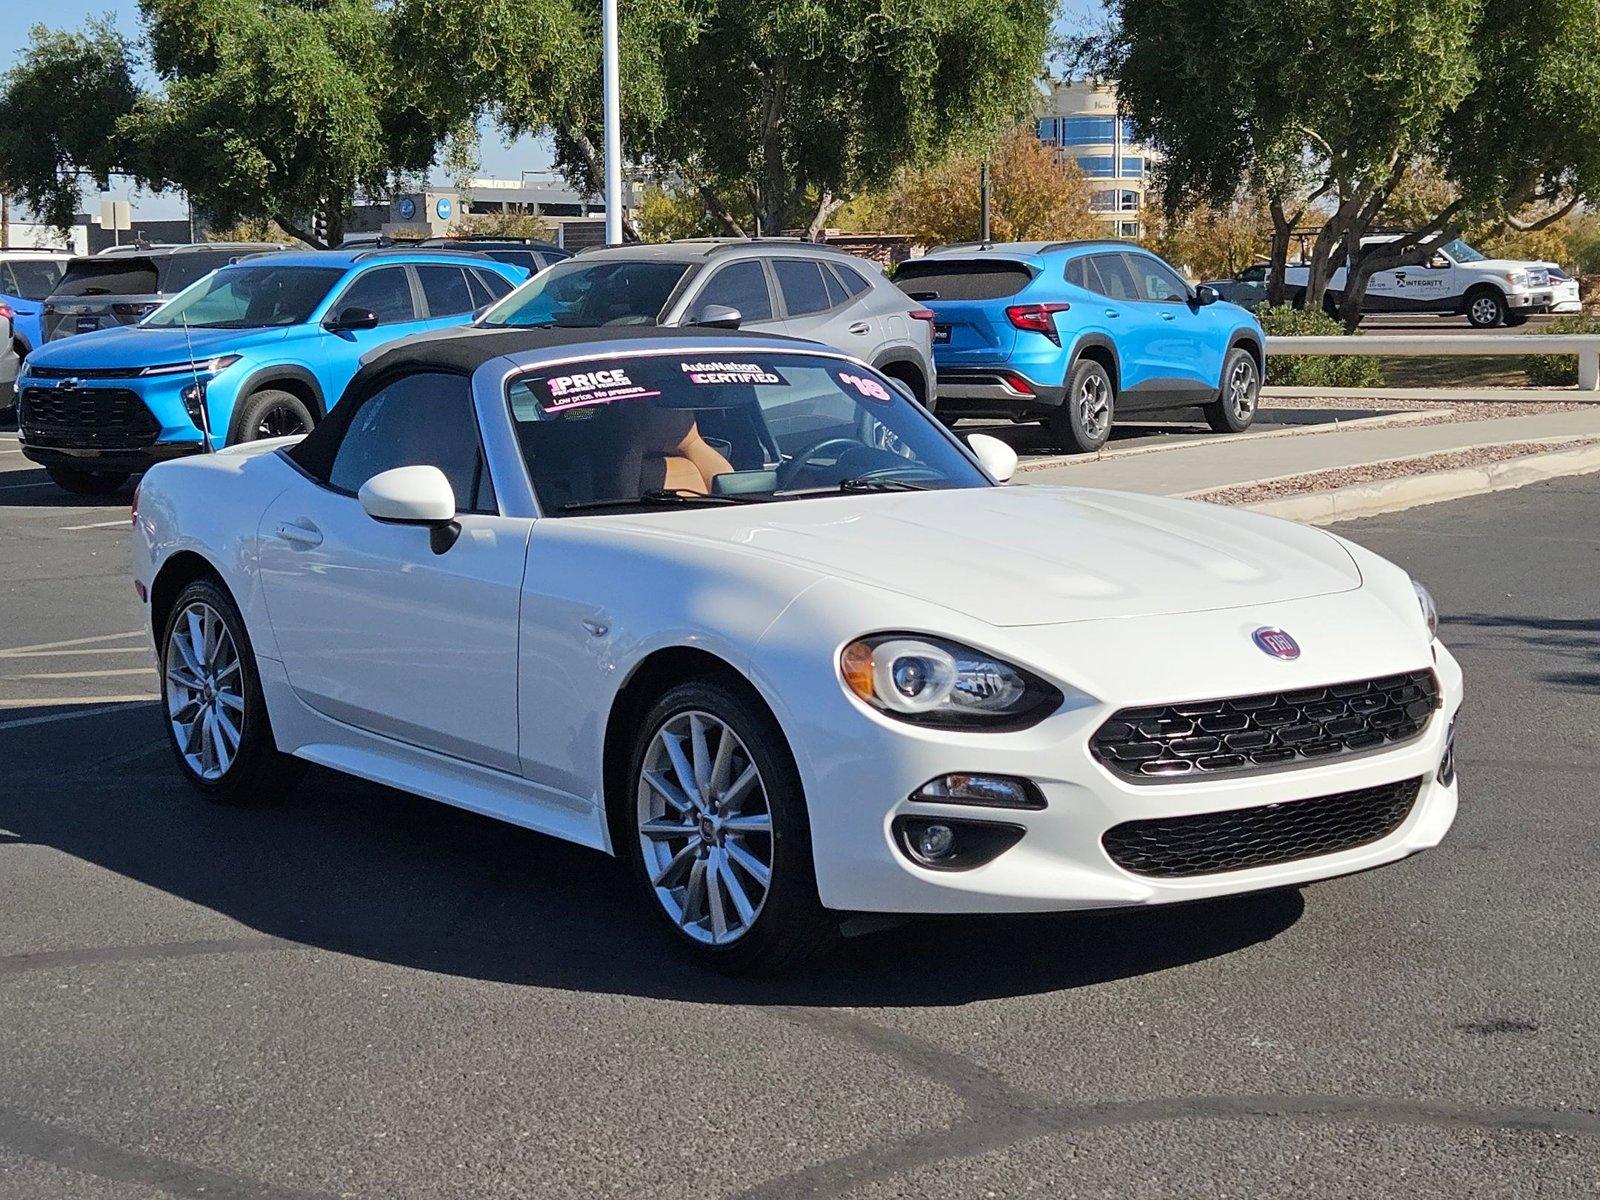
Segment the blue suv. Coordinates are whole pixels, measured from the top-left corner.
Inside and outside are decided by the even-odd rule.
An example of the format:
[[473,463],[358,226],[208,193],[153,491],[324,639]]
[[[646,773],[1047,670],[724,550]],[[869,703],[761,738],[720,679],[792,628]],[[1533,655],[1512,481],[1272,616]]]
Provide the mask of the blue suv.
[[1242,432],[1253,420],[1264,372],[1264,335],[1254,315],[1221,299],[1209,286],[1193,287],[1158,256],[1119,240],[951,246],[902,264],[893,277],[903,291],[933,312],[938,416],[948,421],[962,416],[1040,418],[1068,451],[1092,451],[1107,441],[1115,415],[1199,407],[1215,431]]
[[201,451],[208,433],[212,447],[309,431],[339,397],[366,352],[408,335],[469,322],[474,312],[507,295],[528,273],[473,252],[393,248],[340,251],[284,252],[246,258],[212,272],[133,326],[88,333],[39,346],[29,355],[17,380],[22,451],[66,490],[81,494],[107,494],[158,460]]

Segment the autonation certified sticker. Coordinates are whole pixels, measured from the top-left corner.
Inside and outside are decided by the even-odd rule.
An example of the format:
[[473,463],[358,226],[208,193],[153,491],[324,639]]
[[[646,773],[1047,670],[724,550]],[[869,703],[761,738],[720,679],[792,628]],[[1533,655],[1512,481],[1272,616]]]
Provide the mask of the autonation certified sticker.
[[776,372],[757,363],[727,362],[719,361],[697,362],[680,362],[681,368],[691,383],[711,385],[782,385],[786,381]]

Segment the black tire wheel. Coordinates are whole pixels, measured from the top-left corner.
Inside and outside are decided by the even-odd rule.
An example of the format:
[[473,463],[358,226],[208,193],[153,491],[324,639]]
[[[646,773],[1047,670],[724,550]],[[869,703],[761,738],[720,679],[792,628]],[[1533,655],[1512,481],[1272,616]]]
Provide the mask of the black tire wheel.
[[1237,433],[1245,431],[1253,422],[1258,405],[1261,377],[1254,357],[1242,347],[1234,347],[1226,356],[1217,400],[1203,407],[1203,412],[1210,428],[1217,433]]
[[619,852],[627,858],[645,901],[682,949],[703,966],[733,975],[777,975],[797,970],[829,945],[838,934],[838,919],[823,908],[817,894],[807,810],[798,773],[779,727],[765,708],[742,691],[715,679],[687,681],[668,690],[645,716],[615,799],[614,827]]
[[1491,287],[1482,287],[1469,294],[1466,301],[1466,315],[1471,326],[1480,329],[1494,328],[1506,323],[1508,309],[1503,297],[1497,290]]
[[316,418],[304,400],[289,392],[268,388],[251,394],[237,410],[228,442],[232,444],[309,433],[316,424]]
[[125,471],[95,471],[69,467],[49,466],[46,471],[51,480],[64,490],[72,494],[90,496],[103,496],[112,494],[119,490],[128,479],[130,473]]
[[1530,314],[1523,310],[1515,310],[1507,309],[1504,320],[1506,327],[1519,327],[1528,323]]
[[175,601],[160,636],[160,665],[164,723],[181,772],[192,786],[210,800],[225,803],[255,803],[275,799],[298,783],[306,764],[277,750],[248,635],[233,599],[215,581],[201,579],[187,585]]
[[1057,443],[1069,453],[1093,452],[1105,444],[1111,431],[1115,404],[1115,389],[1108,371],[1098,362],[1082,358],[1069,370],[1063,402],[1047,419],[1047,426]]

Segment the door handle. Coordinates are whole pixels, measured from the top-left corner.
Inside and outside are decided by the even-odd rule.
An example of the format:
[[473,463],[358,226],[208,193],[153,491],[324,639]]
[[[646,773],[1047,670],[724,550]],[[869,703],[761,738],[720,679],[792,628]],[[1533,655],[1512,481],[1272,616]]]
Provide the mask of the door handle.
[[1163,311],[1159,314],[1163,320],[1170,321],[1174,320],[1174,313]]
[[1105,316],[1113,318],[1117,317],[1120,315],[1119,311],[1112,308],[1107,308],[1105,311]]
[[858,335],[864,335],[869,333],[871,328],[869,323],[864,321],[854,323],[848,327],[850,333]]
[[278,538],[298,548],[314,548],[322,543],[323,535],[313,524],[307,523],[281,523],[274,532]]

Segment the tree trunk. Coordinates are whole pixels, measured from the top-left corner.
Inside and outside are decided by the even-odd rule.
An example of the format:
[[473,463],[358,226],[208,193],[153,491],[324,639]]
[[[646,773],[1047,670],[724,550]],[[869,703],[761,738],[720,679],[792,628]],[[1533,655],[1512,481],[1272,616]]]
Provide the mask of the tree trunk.
[[764,94],[762,131],[760,142],[761,166],[761,234],[768,237],[781,236],[788,213],[790,197],[790,177],[785,159],[782,133],[784,116],[786,73],[784,65],[779,63],[774,68]]
[[1285,212],[1280,198],[1274,197],[1269,200],[1269,210],[1273,226],[1265,304],[1269,306],[1283,305],[1285,298],[1285,276],[1288,252],[1292,231],[1292,223]]
[[813,242],[822,241],[822,234],[827,222],[846,202],[846,198],[836,198],[831,190],[824,190],[815,213],[807,231],[806,240]]

